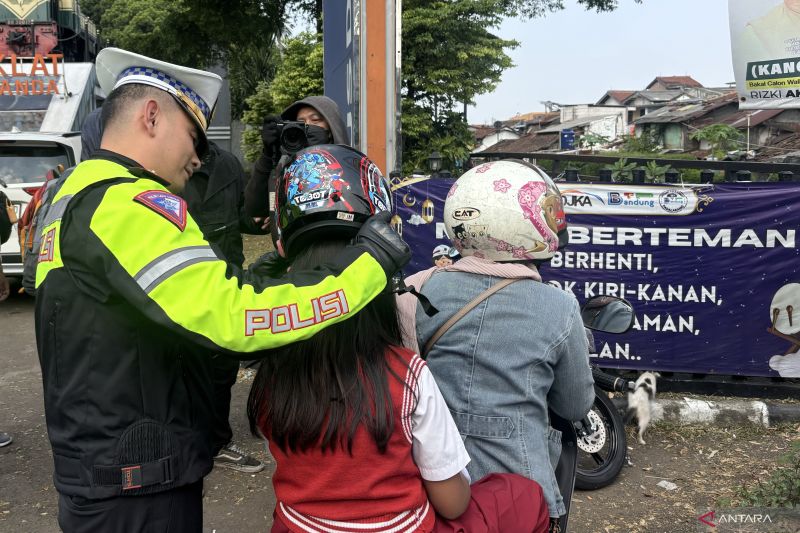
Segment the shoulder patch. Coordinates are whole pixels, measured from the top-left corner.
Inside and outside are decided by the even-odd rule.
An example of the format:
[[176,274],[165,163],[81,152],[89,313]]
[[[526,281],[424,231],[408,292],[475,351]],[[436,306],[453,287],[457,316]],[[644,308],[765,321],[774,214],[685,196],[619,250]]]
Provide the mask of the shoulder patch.
[[138,202],[156,212],[177,226],[182,232],[185,228],[187,220],[187,204],[182,198],[165,191],[152,190],[143,192],[134,197],[134,201]]

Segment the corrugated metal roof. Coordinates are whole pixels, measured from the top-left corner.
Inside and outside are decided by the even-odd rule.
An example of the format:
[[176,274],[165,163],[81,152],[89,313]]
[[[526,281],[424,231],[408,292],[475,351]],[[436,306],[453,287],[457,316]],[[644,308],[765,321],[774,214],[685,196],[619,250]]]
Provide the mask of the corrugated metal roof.
[[554,133],[548,134],[541,134],[541,132],[537,132],[524,135],[518,139],[514,140],[505,140],[491,146],[480,153],[518,152],[533,152],[555,148],[559,147],[559,135]]
[[627,99],[634,95],[638,91],[632,90],[609,90],[598,100],[597,105],[600,105],[609,97],[613,98],[620,103],[624,103]]
[[644,116],[636,120],[634,124],[638,125],[652,123],[679,123],[697,119],[715,110],[737,101],[738,97],[737,93],[731,93],[726,95],[699,103],[677,103],[668,105]]
[[652,91],[654,90],[646,90],[642,91],[638,91],[635,96],[644,98],[652,102],[669,102],[685,94],[683,90]]
[[665,85],[679,85],[687,87],[703,87],[703,85],[694,79],[690,76],[658,76],[647,86],[649,87],[653,85],[659,81]]
[[587,125],[594,122],[609,118],[615,118],[621,116],[617,114],[612,115],[593,116],[560,123],[560,124],[548,127],[538,131],[537,133],[557,133],[564,130]]
[[695,126],[700,127],[713,124],[726,124],[736,128],[746,128],[748,125],[748,115],[750,116],[749,127],[755,127],[772,118],[784,112],[784,109],[774,109],[770,110],[760,109],[758,110],[741,110],[723,118],[707,119],[702,119],[695,121]]
[[468,126],[473,130],[473,135],[476,142],[479,142],[488,135],[493,133],[498,129],[493,126],[489,125],[472,125]]

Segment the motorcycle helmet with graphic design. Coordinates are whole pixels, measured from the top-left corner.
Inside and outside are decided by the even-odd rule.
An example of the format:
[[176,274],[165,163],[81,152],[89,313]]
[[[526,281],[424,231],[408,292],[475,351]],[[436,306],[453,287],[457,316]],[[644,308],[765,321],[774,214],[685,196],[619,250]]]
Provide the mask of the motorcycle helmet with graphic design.
[[391,209],[389,187],[379,168],[364,154],[348,146],[327,144],[308,147],[298,152],[276,182],[276,201],[272,236],[277,250],[282,256],[291,258],[297,250],[303,248],[306,240],[313,235],[314,241],[323,238],[327,234],[338,237],[354,236],[367,218],[377,213]]
[[559,190],[549,176],[536,166],[519,160],[501,160],[480,165],[469,170],[456,181],[448,193],[444,208],[444,220],[446,233],[462,256],[473,256],[495,261],[545,261],[551,259],[558,250],[566,246],[568,238],[566,220]]
[[451,251],[451,247],[447,245],[442,244],[436,246],[433,250],[432,257],[435,261],[438,257],[449,256]]

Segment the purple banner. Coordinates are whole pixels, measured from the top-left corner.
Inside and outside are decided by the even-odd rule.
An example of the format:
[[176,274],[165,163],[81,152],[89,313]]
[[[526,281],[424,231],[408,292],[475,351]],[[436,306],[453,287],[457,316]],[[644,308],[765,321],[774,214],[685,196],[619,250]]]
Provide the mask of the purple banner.
[[[800,241],[800,186],[792,183],[731,183],[704,187],[595,185],[579,183],[559,183],[570,224],[570,246],[541,269],[545,281],[574,293],[580,301],[599,294],[623,296],[634,305],[637,320],[633,330],[625,335],[597,335],[597,351],[592,361],[602,367],[732,375],[800,377]],[[415,252],[407,274],[431,266],[431,250],[438,244],[449,243],[442,222],[442,208],[452,180],[429,180],[397,188],[394,195],[397,222],[402,219],[403,236]]]

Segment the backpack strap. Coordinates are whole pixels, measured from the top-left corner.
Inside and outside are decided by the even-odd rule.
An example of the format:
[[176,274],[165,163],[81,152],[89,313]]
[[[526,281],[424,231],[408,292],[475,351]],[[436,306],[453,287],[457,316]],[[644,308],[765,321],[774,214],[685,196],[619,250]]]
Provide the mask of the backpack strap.
[[504,279],[493,285],[481,293],[463,307],[441,326],[426,343],[421,355],[422,359],[426,359],[428,353],[432,347],[439,338],[456,323],[480,303],[496,292],[522,278],[510,278]]

